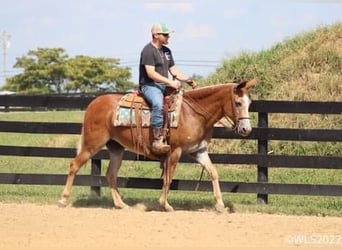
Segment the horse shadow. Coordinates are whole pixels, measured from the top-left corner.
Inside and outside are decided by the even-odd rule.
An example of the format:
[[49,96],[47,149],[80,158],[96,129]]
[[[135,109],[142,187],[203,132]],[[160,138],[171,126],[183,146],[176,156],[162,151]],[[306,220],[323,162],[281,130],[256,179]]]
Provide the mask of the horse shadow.
[[[83,196],[77,198],[72,204],[73,207],[80,208],[96,208],[111,209],[115,209],[112,198],[108,196],[95,197],[93,196]],[[215,205],[214,201],[206,201],[199,204],[195,203],[192,201],[187,201],[175,200],[169,199],[170,204],[174,207],[175,211],[197,211],[201,212],[208,211],[215,211],[214,205]],[[125,197],[125,203],[132,209],[136,209],[141,211],[150,212],[152,211],[157,212],[164,212],[163,208],[159,205],[158,200],[151,200],[147,201],[143,197],[139,198],[135,197]],[[232,202],[226,201],[226,208],[228,213],[232,213],[236,212],[235,208]]]

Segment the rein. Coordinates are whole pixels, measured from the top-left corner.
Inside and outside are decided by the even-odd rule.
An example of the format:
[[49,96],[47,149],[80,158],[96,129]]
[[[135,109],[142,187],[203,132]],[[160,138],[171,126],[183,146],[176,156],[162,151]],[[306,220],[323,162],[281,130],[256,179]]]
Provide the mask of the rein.
[[[212,116],[210,113],[197,102],[189,96],[188,97],[183,99],[183,101],[187,103],[194,111],[201,115],[207,120],[209,120]],[[236,133],[239,123],[240,120],[249,119],[251,118],[247,117],[243,117],[237,118],[236,104],[232,99],[232,109],[234,118],[235,118],[233,122],[225,112],[223,117],[231,126],[231,130],[235,131]],[[218,123],[222,125],[227,128],[228,127],[226,123],[220,120],[216,123]],[[234,94],[234,88],[232,88],[231,95],[233,98]],[[189,100],[186,99],[188,98]]]

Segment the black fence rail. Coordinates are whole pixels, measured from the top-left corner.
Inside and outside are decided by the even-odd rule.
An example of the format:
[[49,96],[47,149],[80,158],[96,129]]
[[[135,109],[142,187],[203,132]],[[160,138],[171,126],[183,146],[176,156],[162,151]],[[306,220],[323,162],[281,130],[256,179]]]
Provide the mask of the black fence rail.
[[[257,165],[257,182],[231,182],[221,181],[222,192],[256,193],[260,203],[267,203],[269,194],[310,195],[335,196],[342,196],[342,185],[293,184],[273,183],[268,183],[268,168],[303,168],[326,169],[342,169],[342,156],[296,156],[268,154],[268,145],[270,140],[301,141],[317,141],[342,142],[342,129],[306,129],[268,128],[269,113],[313,114],[342,115],[342,102],[301,102],[279,101],[263,101],[259,100],[252,103],[249,111],[258,113],[258,125],[245,140],[256,140],[258,144],[256,154],[210,154],[213,163],[228,164],[244,164]],[[84,109],[96,95],[88,96],[77,95],[69,96],[21,96],[15,95],[13,96],[0,96],[0,110],[7,112],[19,110]],[[0,119],[0,132],[51,134],[79,134],[81,129],[81,123],[61,123],[5,121]],[[71,158],[75,156],[76,150],[71,148],[33,147],[0,145],[0,155],[60,158]],[[0,184],[65,185],[66,175],[46,174],[0,173]],[[109,159],[107,152],[103,150],[92,157],[91,175],[78,175],[75,180],[75,185],[90,186],[92,191],[100,195],[100,188],[107,185],[105,178],[101,174],[101,160]],[[118,177],[118,187],[160,189],[163,182],[159,179],[124,177]],[[175,190],[195,190],[199,182],[193,180],[174,180],[170,189]],[[224,128],[216,127],[212,138],[227,139],[240,139],[242,138]],[[211,191],[211,181],[201,181],[198,191]],[[137,155],[130,152],[125,152],[124,160],[137,160]],[[179,162],[192,163],[193,159],[183,156]],[[150,161],[142,157],[138,158],[143,161]]]

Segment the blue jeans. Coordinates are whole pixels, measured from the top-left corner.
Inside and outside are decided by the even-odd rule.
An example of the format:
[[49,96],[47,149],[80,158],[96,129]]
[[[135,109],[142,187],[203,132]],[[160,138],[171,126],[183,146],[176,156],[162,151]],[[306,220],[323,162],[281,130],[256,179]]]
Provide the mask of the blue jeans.
[[156,129],[158,128],[162,128],[163,124],[163,103],[164,93],[166,86],[162,84],[156,83],[149,83],[147,84],[141,85],[140,89],[145,99],[151,106],[151,127]]

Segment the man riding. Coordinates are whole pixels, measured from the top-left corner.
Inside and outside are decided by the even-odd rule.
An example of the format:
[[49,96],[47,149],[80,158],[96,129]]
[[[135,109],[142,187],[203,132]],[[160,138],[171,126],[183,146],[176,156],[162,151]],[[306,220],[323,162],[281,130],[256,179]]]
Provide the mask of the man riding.
[[[152,37],[152,41],[147,44],[141,51],[139,69],[139,87],[141,92],[146,100],[151,106],[151,124],[153,135],[152,152],[158,155],[165,154],[170,150],[170,146],[164,142],[163,131],[163,101],[166,87],[170,87],[177,90],[181,89],[181,82],[185,82],[194,88],[197,84],[195,82],[184,75],[177,69],[170,49],[166,47],[171,33],[173,32],[163,23],[153,24],[151,29]],[[169,80],[169,72],[173,78]]]

